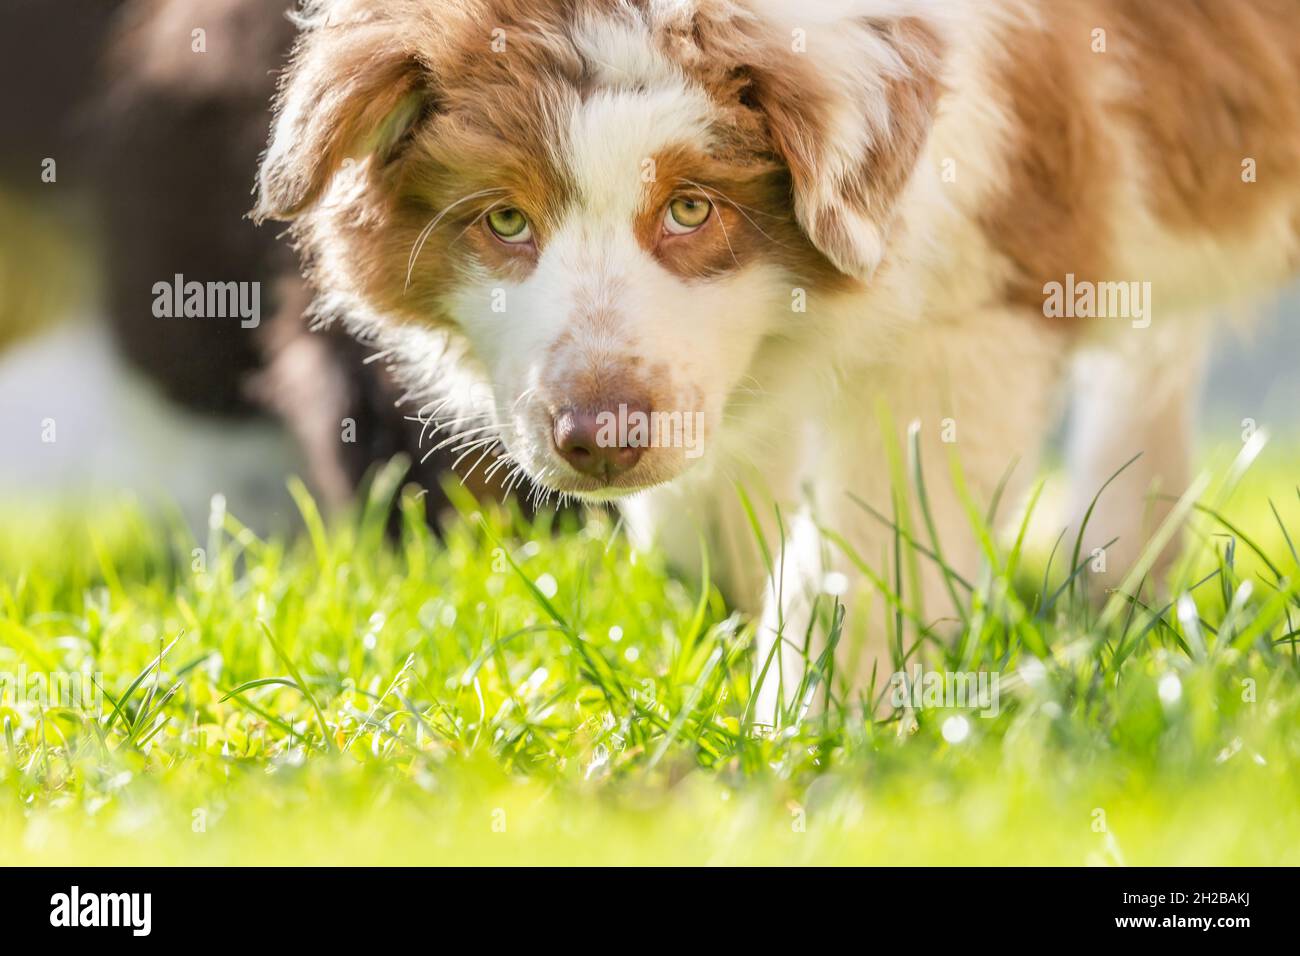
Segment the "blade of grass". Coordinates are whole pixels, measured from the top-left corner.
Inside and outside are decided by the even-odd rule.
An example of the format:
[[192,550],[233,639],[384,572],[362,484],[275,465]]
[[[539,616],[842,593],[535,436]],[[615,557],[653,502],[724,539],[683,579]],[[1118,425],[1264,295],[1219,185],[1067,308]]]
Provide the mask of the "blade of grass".
[[[1079,556],[1086,531],[1091,518],[1102,495],[1111,484],[1116,480],[1130,467],[1143,456],[1140,451],[1110,475],[1093,496],[1083,516],[1073,547],[1071,559],[1071,568],[1077,567],[1079,563]],[[1073,577],[1070,582],[1069,597],[1072,603],[1074,599]]]
[[919,440],[920,422],[913,422],[908,429],[909,450],[912,463],[912,480],[924,522],[930,538],[932,549],[954,608],[964,627],[968,625],[969,621],[964,602],[957,595],[954,576],[948,563],[943,556],[943,552],[925,483],[921,449]]
[[330,735],[328,724],[318,702],[290,656],[286,652],[275,637],[269,625],[263,620],[259,619],[257,623],[283,665],[285,666],[314,711],[322,733],[325,745],[330,751],[335,751],[334,741]]

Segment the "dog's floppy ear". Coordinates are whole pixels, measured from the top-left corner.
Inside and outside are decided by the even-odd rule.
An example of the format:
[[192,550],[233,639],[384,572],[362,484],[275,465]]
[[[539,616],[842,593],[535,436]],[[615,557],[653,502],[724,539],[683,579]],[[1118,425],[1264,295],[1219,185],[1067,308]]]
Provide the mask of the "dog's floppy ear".
[[385,162],[424,112],[431,96],[419,61],[404,47],[400,33],[389,23],[375,18],[311,25],[299,40],[291,66],[282,80],[269,146],[261,162],[254,219],[292,219],[317,200],[346,158],[372,155]]
[[899,197],[910,178],[928,137],[942,88],[941,71],[944,45],[939,23],[913,14],[927,5],[905,0],[857,0],[829,5],[819,17],[816,7],[791,13],[785,4],[752,0],[756,15],[741,28],[724,31],[723,44],[745,34],[744,49],[731,51],[750,85],[742,95],[745,102],[764,113],[772,142],[792,174],[797,219],[814,244],[841,272],[864,280],[880,263]]

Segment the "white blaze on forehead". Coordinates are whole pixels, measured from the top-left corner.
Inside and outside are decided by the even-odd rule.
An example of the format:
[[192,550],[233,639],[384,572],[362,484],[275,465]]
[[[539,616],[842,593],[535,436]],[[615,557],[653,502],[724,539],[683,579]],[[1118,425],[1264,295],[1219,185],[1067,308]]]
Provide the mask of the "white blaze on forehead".
[[715,109],[705,92],[687,80],[678,68],[656,48],[645,26],[638,21],[607,19],[590,21],[581,27],[574,39],[595,76],[595,90],[577,106],[570,119],[564,161],[577,186],[583,213],[604,217],[613,213],[630,220],[655,173],[653,158],[658,153],[677,144],[708,146],[710,120]]
[[703,92],[680,85],[676,89],[648,92],[600,91],[591,96],[577,108],[571,120],[566,163],[577,187],[582,208],[588,215],[625,214],[630,221],[649,185],[657,176],[653,157],[669,147],[685,144],[708,146],[710,103]]

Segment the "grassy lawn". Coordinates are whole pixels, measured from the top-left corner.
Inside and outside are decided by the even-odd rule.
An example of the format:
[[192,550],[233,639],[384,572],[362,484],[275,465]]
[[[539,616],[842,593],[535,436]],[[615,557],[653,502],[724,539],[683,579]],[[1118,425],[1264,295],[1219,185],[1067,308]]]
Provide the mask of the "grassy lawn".
[[[424,528],[421,502],[381,475],[365,508],[327,528],[304,493],[297,494],[307,532],[291,540],[258,538],[217,507],[206,541],[126,501],[94,508],[5,508],[0,525],[0,671],[11,676],[0,710],[0,863],[628,863],[1121,864],[1300,863],[1300,665],[1297,661],[1300,448],[1272,445],[1238,477],[1225,462],[1199,500],[1219,515],[1193,513],[1192,557],[1180,568],[1173,606],[1144,589],[1141,600],[1087,601],[1084,571],[1066,585],[1072,540],[1064,541],[1052,561],[1000,542],[989,572],[960,593],[967,624],[957,642],[913,621],[890,568],[873,594],[859,597],[838,634],[896,622],[890,642],[933,669],[994,672],[1000,679],[1000,713],[988,717],[975,708],[896,708],[885,698],[870,717],[844,700],[834,671],[814,660],[807,685],[814,707],[791,706],[778,733],[759,733],[749,714],[753,624],[730,614],[714,590],[673,577],[655,555],[634,554],[611,519],[531,527],[503,510],[481,514],[465,500],[441,542]],[[85,672],[83,700],[34,700],[32,677]],[[404,530],[396,544],[383,535],[386,500],[400,496]],[[906,564],[928,558],[916,547],[900,532]]]

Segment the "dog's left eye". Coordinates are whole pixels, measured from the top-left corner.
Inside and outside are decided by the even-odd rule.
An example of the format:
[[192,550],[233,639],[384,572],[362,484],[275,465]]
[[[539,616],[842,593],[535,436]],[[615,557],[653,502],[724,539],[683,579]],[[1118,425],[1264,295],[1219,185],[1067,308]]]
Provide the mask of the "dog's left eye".
[[513,244],[520,244],[528,242],[531,238],[531,229],[527,219],[522,212],[514,208],[503,208],[494,210],[487,215],[486,220],[489,228],[495,236],[505,242]]
[[710,214],[713,205],[707,200],[691,197],[679,197],[669,203],[664,216],[664,227],[670,234],[681,235],[694,232],[704,225]]

